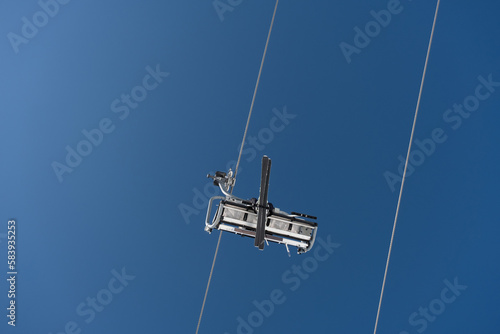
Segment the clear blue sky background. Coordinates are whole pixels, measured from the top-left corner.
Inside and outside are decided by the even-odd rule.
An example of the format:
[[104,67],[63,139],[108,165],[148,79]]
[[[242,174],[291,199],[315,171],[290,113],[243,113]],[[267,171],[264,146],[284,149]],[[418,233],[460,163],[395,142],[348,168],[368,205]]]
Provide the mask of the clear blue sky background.
[[[34,14],[41,9],[36,0],[0,4],[1,143],[0,248],[1,333],[60,333],[73,320],[83,333],[194,333],[218,236],[204,232],[205,196],[206,172],[226,169],[226,163],[236,159],[275,1],[242,1],[220,19],[211,1],[71,1],[60,9],[16,54],[7,35],[12,32],[21,36],[24,16],[32,23]],[[288,257],[284,247],[273,244],[260,253],[250,239],[224,234],[199,333],[238,333],[238,316],[246,320],[257,310],[253,302],[268,299],[273,289],[281,290],[285,299],[253,333],[372,333],[397,199],[384,177],[386,170],[397,174],[398,156],[406,153],[436,2],[401,0],[402,9],[348,64],[339,46],[343,42],[354,44],[355,26],[362,28],[373,19],[369,11],[386,9],[389,1],[280,1],[249,132],[254,137],[269,127],[274,108],[297,116],[258,151],[258,156],[244,155],[234,194],[244,198],[257,197],[261,154],[273,158],[269,200],[282,209],[318,215],[318,237],[341,245],[304,280],[288,274],[301,284],[295,291],[282,277],[295,265],[314,264],[314,252]],[[500,86],[455,130],[442,118],[446,111],[475,93],[479,75],[500,82],[499,5],[495,0],[477,2],[442,0],[414,138],[425,141],[437,127],[447,136],[406,181],[378,333],[498,333],[500,329],[499,176]],[[8,218],[16,218],[18,232],[17,329],[7,325],[6,234]],[[53,162],[65,163],[67,145],[73,148],[106,117],[115,127],[60,183],[52,166]],[[148,67],[158,66],[168,76],[123,120],[110,108],[113,101],[142,83]],[[93,319],[77,314],[78,305],[98,296],[113,298]],[[467,286],[451,304],[439,302],[446,281]],[[108,294],[108,285],[123,268],[132,278],[119,294]],[[417,313],[431,304],[439,314],[431,321]],[[186,220],[179,208],[191,207],[192,213]],[[415,311],[417,324],[408,321]]]

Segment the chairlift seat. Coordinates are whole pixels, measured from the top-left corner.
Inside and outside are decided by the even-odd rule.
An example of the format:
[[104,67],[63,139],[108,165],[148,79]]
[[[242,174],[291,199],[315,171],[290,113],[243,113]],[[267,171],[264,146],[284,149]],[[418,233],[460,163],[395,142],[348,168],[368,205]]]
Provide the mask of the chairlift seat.
[[[263,181],[261,181],[260,199],[243,200],[228,193],[227,182],[234,184],[234,180],[228,180],[232,175],[231,171],[225,175],[217,174],[213,178],[226,196],[215,196],[210,199],[207,211],[205,230],[210,233],[213,229],[217,229],[243,236],[255,238],[255,246],[262,250],[264,246],[263,242],[267,241],[285,245],[288,250],[288,246],[295,246],[299,254],[309,251],[312,247],[316,238],[317,228],[316,217],[294,212],[290,214],[279,209],[267,202],[267,187],[269,182],[270,160],[268,166],[264,161],[268,157],[264,156],[263,163]],[[215,200],[219,200],[215,215],[211,218],[211,211]],[[263,230],[259,236],[259,226]]]

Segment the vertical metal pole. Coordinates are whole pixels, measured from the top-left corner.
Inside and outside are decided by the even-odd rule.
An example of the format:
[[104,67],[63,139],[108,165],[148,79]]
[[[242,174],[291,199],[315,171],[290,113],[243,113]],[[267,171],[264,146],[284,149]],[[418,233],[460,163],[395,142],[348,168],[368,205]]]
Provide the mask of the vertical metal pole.
[[265,245],[265,226],[267,219],[268,198],[268,194],[270,175],[271,163],[271,159],[264,155],[262,159],[262,168],[260,190],[258,206],[258,217],[256,233],[255,242],[255,247],[257,247],[261,250],[263,250]]

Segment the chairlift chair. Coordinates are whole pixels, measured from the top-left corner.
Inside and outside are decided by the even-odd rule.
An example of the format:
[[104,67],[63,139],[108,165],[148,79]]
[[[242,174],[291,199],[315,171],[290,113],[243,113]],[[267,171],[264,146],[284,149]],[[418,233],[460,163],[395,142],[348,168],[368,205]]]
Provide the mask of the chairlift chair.
[[[299,254],[309,251],[312,247],[316,238],[317,228],[316,217],[295,212],[287,213],[273,206],[268,200],[268,194],[271,164],[271,159],[263,155],[262,162],[262,170],[259,197],[246,200],[234,196],[229,192],[235,183],[232,170],[227,173],[217,171],[214,176],[208,175],[221,190],[224,196],[215,196],[210,199],[207,210],[205,231],[211,233],[213,229],[229,232],[239,235],[254,238],[254,246],[263,251],[265,243],[272,242],[284,245],[289,253],[289,246],[295,246]],[[217,210],[212,218],[211,212],[215,200],[219,200]]]

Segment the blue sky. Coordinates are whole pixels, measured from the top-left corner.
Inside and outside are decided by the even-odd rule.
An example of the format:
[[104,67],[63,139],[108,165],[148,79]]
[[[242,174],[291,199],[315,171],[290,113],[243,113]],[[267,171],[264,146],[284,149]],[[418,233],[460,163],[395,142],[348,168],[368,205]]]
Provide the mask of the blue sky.
[[[0,223],[1,275],[2,333],[194,333],[219,232],[208,234],[203,230],[207,193],[216,193],[205,176],[236,160],[275,1],[220,1],[232,9],[218,15],[212,1],[90,2],[29,1],[1,4],[0,17],[2,114]],[[251,240],[224,233],[199,333],[372,333],[399,189],[398,181],[392,190],[384,175],[398,175],[399,156],[406,153],[436,2],[407,0],[294,2],[281,0],[279,6],[249,130],[255,144],[247,143],[234,193],[245,199],[258,196],[261,155],[273,158],[269,199],[278,208],[318,215],[318,243],[310,254],[288,256],[283,246],[271,245],[260,253]],[[492,0],[477,3],[442,0],[415,133],[415,167],[405,185],[379,325],[379,333],[499,333],[499,262],[498,165],[500,91],[499,4]],[[17,224],[16,329],[7,324],[7,221],[15,217]],[[367,26],[375,27],[368,42],[348,57],[341,51],[342,42],[355,47],[356,26],[364,32]],[[372,13],[393,9],[390,21],[378,26]],[[66,156],[73,150],[83,152],[81,159]]]

